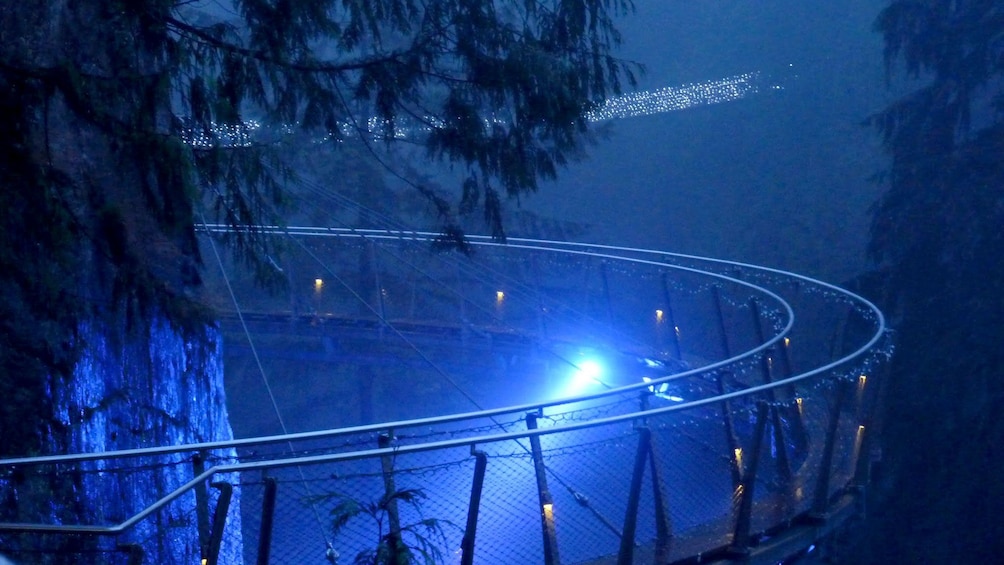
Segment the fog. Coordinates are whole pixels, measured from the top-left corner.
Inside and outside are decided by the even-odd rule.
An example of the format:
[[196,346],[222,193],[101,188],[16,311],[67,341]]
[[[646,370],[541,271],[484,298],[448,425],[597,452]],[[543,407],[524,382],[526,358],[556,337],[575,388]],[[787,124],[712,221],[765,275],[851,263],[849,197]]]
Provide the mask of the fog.
[[881,39],[870,27],[882,4],[874,0],[857,0],[839,3],[790,0],[707,2],[674,2],[639,0],[636,13],[621,23],[625,43],[620,55],[643,63],[647,70],[638,88],[649,89],[715,79],[757,70],[785,88],[731,102],[612,122],[609,138],[592,147],[586,160],[572,165],[558,180],[520,203],[524,208],[557,218],[591,225],[590,240],[755,262],[840,282],[864,269],[870,207],[881,187],[867,179],[882,167],[879,139],[860,122],[891,99],[884,80]]

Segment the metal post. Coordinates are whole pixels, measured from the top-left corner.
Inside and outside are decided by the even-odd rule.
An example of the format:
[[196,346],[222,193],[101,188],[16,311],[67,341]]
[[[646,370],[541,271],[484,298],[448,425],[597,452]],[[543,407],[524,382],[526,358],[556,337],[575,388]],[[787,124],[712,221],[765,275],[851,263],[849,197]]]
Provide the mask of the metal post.
[[737,515],[736,524],[730,551],[739,554],[746,554],[749,544],[752,508],[756,476],[769,407],[767,403],[760,401],[758,405],[754,434],[751,447],[752,452],[749,460],[749,464],[743,476],[740,495],[740,505]]
[[[742,476],[742,471],[737,453],[739,448],[731,413],[730,403],[724,400],[721,404],[721,413],[727,446],[730,459],[731,472],[733,480],[733,487],[736,488],[741,484]],[[717,391],[719,395],[725,394],[724,377],[720,372],[716,376]]]
[[[207,555],[210,533],[209,500],[208,489],[205,481],[201,481],[195,486],[196,508],[196,516],[200,553],[203,558]],[[200,452],[193,455],[192,459],[194,476],[200,476],[205,470],[204,452]]]
[[[546,479],[546,470],[543,462],[539,436],[530,436],[531,450],[536,478],[541,515],[541,522],[543,538],[544,565],[558,565],[560,561],[556,536],[553,508],[553,501],[549,492]],[[537,413],[531,412],[526,414],[526,425],[529,430],[537,429]]]
[[204,559],[205,565],[217,565],[219,562],[219,555],[226,526],[226,521],[233,490],[232,484],[222,482],[215,482],[210,485],[220,491],[213,517],[213,524],[207,553]]
[[639,438],[628,497],[622,536],[621,537],[617,565],[631,565],[633,561],[633,552],[635,541],[635,535],[637,519],[637,512],[639,504],[641,485],[643,478],[648,450],[651,431],[646,427],[638,428]]
[[672,346],[675,359],[682,360],[682,355],[680,347],[679,338],[677,331],[677,325],[675,321],[675,317],[672,306],[671,296],[669,291],[668,278],[668,273],[662,273],[662,286],[665,305],[665,312],[666,318],[669,324]]
[[268,565],[270,558],[270,554],[277,490],[277,482],[275,478],[267,476],[264,480],[264,487],[261,522],[259,534],[259,539],[256,565]]
[[[732,419],[729,401],[725,401],[721,403],[723,424],[725,429],[727,446],[730,454],[733,483],[734,488],[738,488],[741,484],[742,478],[742,471],[737,453],[739,447]],[[716,315],[720,331],[720,341],[723,351],[723,358],[731,357],[730,350],[721,302],[719,286],[712,286],[712,292]],[[724,376],[720,371],[716,376],[716,384],[720,395],[725,395]]]
[[666,500],[665,488],[658,460],[656,448],[652,434],[648,433],[648,446],[650,472],[653,489],[654,509],[656,524],[656,543],[654,559],[655,565],[662,565],[669,562],[670,543],[673,536],[672,529],[672,523],[668,504]]
[[858,457],[853,481],[855,485],[863,488],[871,482],[872,463],[873,463],[872,450],[876,442],[879,418],[876,412],[881,403],[882,393],[889,367],[886,363],[881,369],[873,373],[868,396],[867,408],[858,432],[861,441],[858,451]]
[[828,427],[825,439],[824,450],[820,464],[820,468],[811,511],[815,518],[823,519],[829,504],[829,490],[831,469],[840,415],[843,406],[845,391],[839,389],[843,386],[839,381],[834,385],[836,389],[836,400],[831,406]]
[[476,459],[466,526],[461,545],[462,554],[461,559],[461,565],[472,565],[474,558],[474,549],[479,510],[487,462],[487,457],[485,453],[480,451],[472,451]]
[[[792,475],[788,458],[787,447],[780,411],[776,404],[776,395],[774,389],[770,388],[766,392],[771,405],[770,409],[774,442],[776,449],[776,463],[779,475],[786,484],[790,482]],[[762,344],[765,340],[762,324],[762,319],[758,301],[751,297],[749,302],[758,342]],[[772,347],[761,360],[761,371],[765,385],[773,383],[772,372],[772,357],[775,353]]]
[[[387,502],[387,510],[389,531],[388,537],[391,555],[391,563],[401,563],[403,558],[401,554],[400,521],[397,500],[394,496],[396,489],[393,476],[393,458],[388,455],[381,455],[381,465],[385,491],[385,498]],[[393,439],[392,432],[378,434],[378,447],[382,449],[389,447]]]

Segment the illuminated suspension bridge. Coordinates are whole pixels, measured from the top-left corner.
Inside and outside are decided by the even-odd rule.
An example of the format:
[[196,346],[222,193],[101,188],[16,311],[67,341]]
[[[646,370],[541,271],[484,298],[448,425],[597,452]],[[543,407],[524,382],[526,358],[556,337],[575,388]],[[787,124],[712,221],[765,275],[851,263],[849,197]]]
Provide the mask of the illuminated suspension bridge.
[[[587,120],[593,122],[645,116],[740,100],[764,92],[783,90],[783,86],[760,71],[752,71],[722,78],[630,93],[610,98],[600,107],[586,114]],[[256,134],[263,127],[259,121],[250,120],[239,126],[219,126],[208,132],[188,131],[184,136],[186,142],[196,146],[208,147],[218,144],[230,146],[249,146],[254,142]],[[339,129],[342,134],[353,132],[360,133],[366,136],[379,138],[385,135],[382,121],[375,117],[358,124],[348,121],[339,124]],[[427,126],[417,126],[397,125],[393,134],[394,138],[403,139],[414,135],[414,131],[429,131]],[[436,119],[426,118],[423,122],[435,124]]]
[[[869,471],[870,416],[889,347],[882,313],[856,294],[796,274],[744,264],[638,249],[513,238],[506,246],[473,236],[471,256],[432,250],[435,233],[302,227],[273,230],[287,241],[289,292],[269,296],[225,275],[207,280],[224,320],[231,415],[240,440],[163,448],[0,461],[0,487],[16,472],[22,478],[74,473],[84,494],[101,481],[127,481],[171,467],[182,478],[176,485],[150,480],[151,499],[113,520],[79,525],[27,516],[0,525],[0,552],[31,559],[71,537],[93,539],[105,562],[205,563],[350,563],[360,552],[424,550],[448,563],[622,564],[729,561],[776,562],[809,551],[815,541],[857,511]],[[204,236],[205,257],[215,257],[212,237]]]

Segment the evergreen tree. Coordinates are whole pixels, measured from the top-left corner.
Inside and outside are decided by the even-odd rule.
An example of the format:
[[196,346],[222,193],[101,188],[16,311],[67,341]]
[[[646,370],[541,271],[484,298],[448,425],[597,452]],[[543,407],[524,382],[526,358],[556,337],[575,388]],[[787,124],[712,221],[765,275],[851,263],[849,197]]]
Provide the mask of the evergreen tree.
[[292,127],[331,144],[351,137],[365,144],[394,142],[406,130],[408,141],[423,144],[430,159],[452,163],[466,173],[458,202],[450,202],[417,184],[438,208],[446,240],[463,243],[457,214],[481,210],[493,235],[504,238],[500,201],[536,189],[540,180],[550,178],[578,151],[587,131],[586,112],[633,81],[632,67],[611,55],[620,40],[613,19],[631,10],[630,0],[236,0],[230,3],[177,0],[44,0],[0,5],[0,125],[0,273],[0,394],[20,401],[3,412],[0,453],[19,454],[38,451],[55,428],[35,424],[47,419],[47,378],[71,372],[80,343],[75,334],[81,323],[140,323],[151,310],[163,311],[175,324],[206,321],[193,294],[199,282],[195,225],[203,217],[230,225],[232,248],[266,279],[273,268],[273,245],[257,227],[277,220],[289,174],[280,157],[283,134]]
[[881,133],[891,159],[889,170],[880,176],[889,186],[875,209],[871,251],[878,264],[885,309],[894,315],[899,345],[885,391],[883,421],[884,478],[878,485],[877,503],[870,506],[870,534],[851,562],[990,562],[1000,555],[1004,536],[998,510],[1004,499],[1004,483],[998,471],[1004,461],[997,446],[1004,434],[1004,425],[996,412],[1004,403],[1004,299],[1004,159],[1004,108],[1002,40],[1004,36],[1004,6],[992,0],[896,0],[883,10],[875,25],[885,40],[888,73],[901,69],[921,86],[868,120]]

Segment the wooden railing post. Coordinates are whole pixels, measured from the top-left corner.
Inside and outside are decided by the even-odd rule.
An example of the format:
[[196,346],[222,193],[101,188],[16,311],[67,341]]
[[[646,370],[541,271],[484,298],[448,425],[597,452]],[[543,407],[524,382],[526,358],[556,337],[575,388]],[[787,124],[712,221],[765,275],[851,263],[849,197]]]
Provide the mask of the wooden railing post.
[[[553,500],[547,486],[546,471],[542,458],[542,451],[539,436],[535,435],[529,437],[531,445],[531,455],[533,460],[538,493],[543,540],[544,565],[560,565],[553,510]],[[534,412],[526,413],[526,424],[528,429],[532,430],[537,429],[537,420],[538,414]]]

